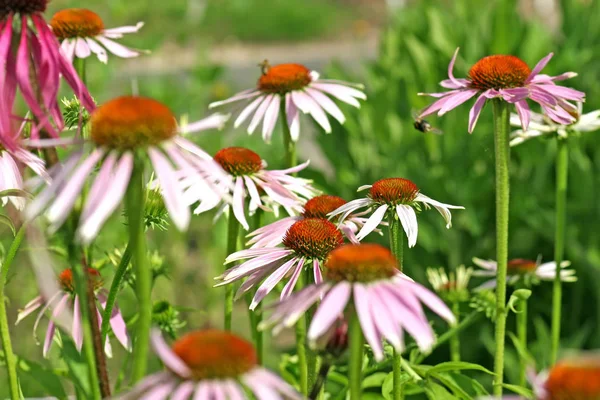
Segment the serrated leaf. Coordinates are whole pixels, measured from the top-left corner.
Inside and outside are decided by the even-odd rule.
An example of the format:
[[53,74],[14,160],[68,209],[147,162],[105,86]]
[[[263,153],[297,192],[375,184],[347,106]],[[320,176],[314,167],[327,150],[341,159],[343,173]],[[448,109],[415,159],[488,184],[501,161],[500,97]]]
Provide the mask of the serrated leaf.
[[482,366],[477,364],[459,361],[452,361],[448,362],[444,362],[430,368],[426,373],[427,376],[431,375],[431,374],[444,372],[462,370],[476,370],[484,372],[493,375],[494,373]]

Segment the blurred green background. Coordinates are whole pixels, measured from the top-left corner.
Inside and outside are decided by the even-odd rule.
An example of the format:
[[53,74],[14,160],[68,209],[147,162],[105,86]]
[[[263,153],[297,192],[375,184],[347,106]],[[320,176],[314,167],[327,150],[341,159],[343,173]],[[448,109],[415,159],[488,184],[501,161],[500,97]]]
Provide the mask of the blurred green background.
[[[360,110],[344,107],[348,122],[342,127],[332,120],[335,132],[326,136],[306,117],[300,141],[300,158],[313,161],[306,175],[327,193],[340,195],[349,200],[358,196],[355,188],[384,177],[400,176],[413,180],[425,194],[440,201],[467,207],[453,214],[453,229],[447,230],[435,210],[420,214],[418,245],[404,254],[408,274],[425,283],[425,267],[470,265],[471,257],[494,258],[494,156],[490,108],[486,107],[472,136],[467,133],[468,104],[431,123],[445,132],[443,136],[425,135],[412,128],[412,113],[430,102],[416,93],[438,91],[438,82],[447,77],[447,65],[456,47],[462,47],[455,68],[456,76],[466,76],[469,66],[485,55],[500,53],[516,54],[532,66],[550,51],[556,54],[544,72],[551,75],[574,70],[580,76],[565,83],[589,94],[583,111],[600,108],[600,41],[600,2],[579,0],[549,1],[536,10],[533,1],[502,0],[394,1],[306,0],[301,2],[286,0],[94,0],[84,4],[100,14],[108,28],[145,21],[141,33],[127,36],[122,43],[151,51],[151,55],[132,60],[109,59],[108,67],[92,59],[88,64],[89,89],[99,102],[134,91],[165,102],[179,115],[195,120],[208,115],[207,104],[253,85],[259,74],[258,63],[267,57],[272,62],[298,62],[321,71],[324,76],[365,83],[368,99]],[[596,187],[600,184],[600,150],[594,133],[570,140],[570,158],[566,258],[572,261],[580,281],[565,286],[563,310],[563,348],[600,348],[600,228],[600,204]],[[225,255],[225,224],[208,214],[194,218],[190,231],[184,235],[172,231],[151,233],[152,248],[162,254],[170,279],[159,279],[153,295],[187,309],[181,315],[188,323],[185,329],[220,325],[222,290],[210,288]],[[538,139],[512,149],[511,182],[510,257],[552,260],[554,228],[554,141]],[[210,153],[235,143],[257,151],[273,167],[282,166],[281,137],[277,130],[271,145],[229,125],[224,131],[199,134],[193,139]],[[547,367],[551,284],[537,286],[530,301],[530,348],[540,368]],[[463,334],[463,359],[491,367],[493,342],[492,324],[484,320]],[[17,310],[38,293],[23,251],[9,282],[10,320],[14,322]],[[12,331],[17,354],[50,367],[30,335],[31,318]],[[99,259],[125,245],[125,230],[119,215],[104,229],[95,253]],[[273,351],[267,362],[276,369],[278,353],[292,345],[291,334],[268,342]],[[510,382],[516,382],[516,351],[508,345],[506,374]],[[128,317],[136,313],[133,292],[126,288],[120,302]],[[27,396],[44,394],[41,383],[25,375],[23,386]],[[61,8],[82,6],[77,0],[52,0],[48,15]],[[248,330],[243,303],[236,309],[240,332]],[[109,362],[112,371],[119,371],[123,357],[115,344],[115,358]],[[447,347],[430,356],[429,363],[448,360]],[[107,283],[111,282],[111,267],[102,270]],[[2,242],[8,246],[10,234],[5,230]],[[6,395],[4,385],[0,385],[0,399]],[[512,316],[508,328],[514,331]]]

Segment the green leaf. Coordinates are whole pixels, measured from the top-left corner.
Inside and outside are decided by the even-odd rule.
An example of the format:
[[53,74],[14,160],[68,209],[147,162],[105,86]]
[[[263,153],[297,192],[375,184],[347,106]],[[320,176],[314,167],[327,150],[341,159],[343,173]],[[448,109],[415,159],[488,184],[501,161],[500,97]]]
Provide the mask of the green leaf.
[[71,339],[66,335],[62,335],[62,357],[67,365],[69,370],[69,375],[76,388],[84,394],[85,398],[91,398],[91,391],[89,386],[88,371],[87,365]]
[[447,388],[451,390],[453,394],[457,396],[459,399],[466,400],[471,400],[474,398],[470,394],[463,389],[453,378],[453,377],[448,374],[433,374],[431,376],[438,380],[442,384]]
[[382,394],[385,400],[392,400],[393,382],[393,372],[389,372],[391,373],[388,373],[382,385]]
[[8,216],[1,214],[0,215],[0,224],[3,224],[7,226],[11,229],[13,236],[17,235],[16,234],[16,230],[14,225],[12,221]]
[[482,366],[477,364],[459,361],[450,361],[441,363],[431,368],[427,371],[426,376],[436,373],[451,371],[462,370],[476,370],[484,372],[493,375],[494,373]]
[[525,397],[528,399],[532,399],[534,398],[534,394],[532,390],[526,388],[521,386],[509,384],[504,383],[502,386],[507,389],[517,394]]
[[527,349],[528,348],[525,348],[521,342],[514,333],[508,331],[508,335],[513,343],[514,347],[515,347],[520,358],[526,360],[528,364],[535,364],[535,362],[533,358]]
[[527,289],[516,289],[512,294],[507,305],[510,310],[517,314],[523,311],[520,308],[523,303],[527,301],[527,300],[531,295],[531,290]]
[[427,381],[424,387],[425,392],[427,396],[430,400],[453,400],[457,399],[457,397],[448,392],[443,386],[439,384],[432,381]]
[[382,372],[378,372],[364,378],[362,384],[362,388],[366,388],[381,387],[383,384],[385,380],[388,375],[388,373]]
[[46,394],[53,396],[59,399],[67,399],[67,395],[59,377],[50,370],[37,363],[20,358],[18,361],[17,366],[23,375],[28,376],[30,381],[35,382],[41,386]]

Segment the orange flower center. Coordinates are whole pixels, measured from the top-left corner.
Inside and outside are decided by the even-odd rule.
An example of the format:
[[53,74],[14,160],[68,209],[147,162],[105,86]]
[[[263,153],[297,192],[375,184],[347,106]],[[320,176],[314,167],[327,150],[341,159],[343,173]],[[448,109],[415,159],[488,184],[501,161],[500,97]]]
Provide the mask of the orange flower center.
[[398,262],[389,249],[377,244],[347,244],[331,252],[325,264],[325,275],[327,279],[336,282],[344,281],[349,282],[370,282],[384,279],[388,279],[393,276],[398,272]]
[[298,255],[310,259],[316,259],[324,261],[331,251],[343,244],[343,236],[339,229],[332,223],[324,219],[308,218],[299,221],[293,224],[287,231],[283,240],[284,246],[293,250]]
[[2,0],[0,3],[0,19],[4,19],[6,17],[11,14],[20,14],[27,15],[35,13],[43,13],[46,9],[47,4],[49,0]]
[[328,195],[321,195],[313,198],[308,201],[304,206],[304,211],[302,215],[305,218],[315,218],[328,219],[327,214],[335,210],[348,202],[340,197],[336,196]]
[[600,361],[591,359],[582,359],[580,360],[571,360],[567,362],[560,362],[553,367],[545,384],[545,388],[549,396],[544,399],[549,400],[600,400]]
[[507,266],[509,273],[517,274],[518,273],[529,273],[534,272],[537,268],[537,262],[533,260],[521,259],[513,259],[508,262]]
[[91,115],[91,139],[98,145],[123,150],[128,150],[158,144],[177,135],[177,126],[175,118],[171,111],[164,105],[152,99],[132,96],[124,96],[111,100],[100,107]]
[[[60,273],[59,278],[59,283],[65,292],[74,293],[74,282],[73,273],[72,269],[65,269]],[[98,270],[91,268],[87,268],[88,274],[89,283],[93,288],[95,290],[102,288],[103,282],[101,276]]]
[[268,93],[284,94],[296,90],[301,90],[311,83],[310,70],[302,65],[290,63],[288,64],[281,64],[274,66],[265,66],[262,74],[258,81],[258,89],[263,92]]
[[104,28],[104,24],[99,15],[87,9],[79,8],[63,9],[56,13],[52,18],[50,22],[53,32],[59,40],[75,38],[84,38],[97,36],[103,32]]
[[259,172],[262,167],[262,161],[260,156],[256,153],[248,149],[241,147],[231,147],[222,149],[215,154],[214,159],[224,170],[234,176],[239,176],[250,175]]
[[374,183],[370,189],[369,196],[375,201],[382,204],[388,204],[392,205],[403,204],[411,204],[415,199],[419,192],[418,187],[410,180],[402,178],[389,178],[380,180]]
[[483,90],[492,89],[502,89],[520,87],[524,86],[525,82],[531,71],[527,64],[517,57],[509,55],[491,55],[493,56],[484,57],[471,67],[468,75],[472,82],[471,85],[475,88]]
[[251,344],[245,340],[228,332],[216,330],[204,330],[190,333],[182,337],[173,344],[172,350],[190,369],[194,378],[198,380],[236,378],[254,368],[257,364],[256,352]]

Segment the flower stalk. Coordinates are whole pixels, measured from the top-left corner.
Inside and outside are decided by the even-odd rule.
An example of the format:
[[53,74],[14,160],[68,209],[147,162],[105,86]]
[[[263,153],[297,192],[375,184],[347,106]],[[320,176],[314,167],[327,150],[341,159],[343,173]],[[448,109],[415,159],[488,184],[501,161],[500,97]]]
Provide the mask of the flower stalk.
[[554,280],[553,289],[551,336],[552,340],[551,347],[551,365],[555,364],[557,360],[560,343],[562,289],[561,272],[561,264],[564,258],[565,238],[566,214],[568,175],[568,140],[557,136],[556,184],[556,211],[555,234],[555,248],[554,257],[556,265],[556,274]]
[[506,305],[506,283],[508,256],[509,195],[509,164],[510,158],[509,135],[510,128],[509,121],[509,104],[500,99],[493,99],[495,152],[496,194],[496,248],[497,274],[495,336],[496,343],[494,369],[495,374],[493,394],[501,397],[503,386],[504,355],[505,341],[506,319],[507,310]]
[[[303,396],[308,396],[309,386],[308,377],[309,373],[308,368],[307,339],[307,319],[301,316],[296,325],[296,341],[300,380],[300,391]],[[300,273],[296,286],[297,291],[302,290],[306,285],[306,274]]]
[[[449,342],[450,350],[451,361],[457,362],[461,360],[460,349],[460,337],[458,332],[451,337]],[[460,304],[458,301],[454,301],[452,305],[452,311],[456,318],[456,323],[459,324],[460,322]]]
[[18,400],[21,398],[17,371],[17,360],[13,351],[6,309],[6,302],[4,290],[9,270],[24,237],[25,231],[25,225],[22,225],[18,231],[1,266],[0,283],[0,337],[2,344],[7,372],[9,392],[11,400]]
[[350,400],[358,400],[361,398],[362,386],[362,370],[364,346],[364,338],[357,313],[353,312],[349,320],[349,340],[350,356],[348,377],[350,393]]
[[119,292],[128,266],[131,260],[131,249],[129,243],[121,257],[121,259],[113,278],[107,299],[106,306],[103,313],[101,331],[102,339],[102,343],[104,343],[108,334],[110,327],[110,318]]
[[[236,218],[233,214],[233,210],[230,210],[228,217],[227,255],[230,255],[238,251],[239,234],[240,230],[240,225]],[[232,331],[231,330],[234,296],[233,285],[226,285],[225,288],[224,317],[224,330],[227,331]]]
[[[392,211],[388,216],[390,249],[397,260],[399,269],[402,273],[403,267],[403,252],[404,234],[399,220]],[[392,398],[395,400],[401,400],[404,398],[403,391],[403,386],[401,382],[402,378],[402,358],[401,353],[394,349],[393,362],[392,360],[393,368],[393,385]]]
[[129,230],[129,244],[131,251],[133,266],[136,272],[136,288],[138,303],[137,337],[134,343],[133,356],[132,384],[143,378],[146,372],[149,348],[150,332],[152,320],[152,303],[151,299],[152,281],[152,272],[148,260],[144,224],[144,214],[146,195],[144,188],[144,163],[139,159],[135,161],[129,188],[125,198]]
[[285,163],[286,167],[292,167],[297,165],[297,160],[296,143],[292,140],[290,129],[287,123],[286,102],[281,100],[280,107],[280,118],[282,126],[283,132],[283,140],[285,156]]

